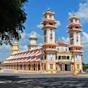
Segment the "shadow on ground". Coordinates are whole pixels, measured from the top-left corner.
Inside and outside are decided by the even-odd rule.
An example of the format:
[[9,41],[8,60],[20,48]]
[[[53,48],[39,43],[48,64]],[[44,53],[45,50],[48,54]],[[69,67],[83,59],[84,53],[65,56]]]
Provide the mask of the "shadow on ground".
[[15,75],[11,76],[7,76],[4,75],[0,76],[0,88],[88,88],[88,78],[80,78],[66,77],[59,77],[57,78],[58,77],[52,78],[26,78],[28,77],[24,78],[20,78],[19,76],[13,76]]

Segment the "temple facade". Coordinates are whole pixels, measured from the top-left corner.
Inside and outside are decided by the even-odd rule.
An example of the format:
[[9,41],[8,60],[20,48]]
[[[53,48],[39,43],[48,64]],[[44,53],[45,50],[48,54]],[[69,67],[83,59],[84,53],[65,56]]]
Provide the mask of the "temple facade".
[[51,10],[47,10],[43,15],[44,15],[43,21],[41,23],[42,30],[44,33],[44,42],[41,46],[37,45],[37,36],[35,32],[32,32],[30,35],[30,39],[29,37],[30,43],[28,51],[23,52],[19,51],[19,44],[16,42],[11,46],[12,54],[7,58],[6,59],[2,64],[3,64],[3,69],[12,69],[18,71],[25,71],[37,73],[56,73],[69,71],[70,72],[74,72],[72,73],[77,74],[81,72],[82,70],[82,51],[83,53],[82,49],[80,33],[82,31],[79,18],[74,15],[70,17],[70,21],[68,25],[68,41],[67,43],[63,41],[56,41],[55,34],[55,32],[58,26],[58,24],[55,18],[55,13],[52,11]]

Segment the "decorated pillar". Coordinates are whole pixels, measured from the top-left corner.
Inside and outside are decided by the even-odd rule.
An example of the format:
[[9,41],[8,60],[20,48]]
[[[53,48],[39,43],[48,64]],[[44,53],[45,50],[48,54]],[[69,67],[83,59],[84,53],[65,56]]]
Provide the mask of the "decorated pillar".
[[37,34],[35,32],[31,32],[30,35],[29,41],[30,40],[29,50],[35,49],[37,46]]
[[79,19],[77,16],[73,15],[70,19],[70,24],[68,26],[69,30],[68,28],[69,38],[69,49],[72,54],[72,58],[73,62],[72,61],[73,64],[74,69],[73,67],[74,72],[73,70],[73,72],[75,75],[79,73],[81,70],[82,72],[82,50],[81,39],[80,34],[82,30],[81,27]]
[[14,42],[11,46],[11,51],[12,55],[15,54],[17,54],[19,51],[19,46],[18,42]]

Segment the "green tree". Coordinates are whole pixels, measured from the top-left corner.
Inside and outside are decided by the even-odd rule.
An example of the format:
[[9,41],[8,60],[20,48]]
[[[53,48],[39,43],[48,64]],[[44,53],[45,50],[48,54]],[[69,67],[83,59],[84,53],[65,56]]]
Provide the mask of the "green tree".
[[83,63],[83,70],[87,70],[88,68],[88,64]]
[[0,0],[0,42],[1,46],[4,42],[6,44],[10,43],[11,45],[11,43],[14,39],[19,40],[21,38],[20,33],[21,35],[21,31],[22,33],[24,29],[23,23],[24,23],[26,19],[26,15],[22,7],[23,7],[24,3],[28,0]]

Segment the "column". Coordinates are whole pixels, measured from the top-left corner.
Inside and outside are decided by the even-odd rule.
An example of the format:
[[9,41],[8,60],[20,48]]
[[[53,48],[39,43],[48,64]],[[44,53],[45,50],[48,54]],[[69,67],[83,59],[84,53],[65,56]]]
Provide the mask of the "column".
[[29,62],[28,66],[28,70],[31,70],[31,66]]
[[36,69],[38,72],[38,63],[36,63]]
[[30,63],[30,69],[32,72],[32,63]]
[[65,71],[65,64],[62,64],[62,71]]
[[27,70],[29,70],[29,64],[27,62]]
[[35,71],[37,71],[37,64],[35,62]]

